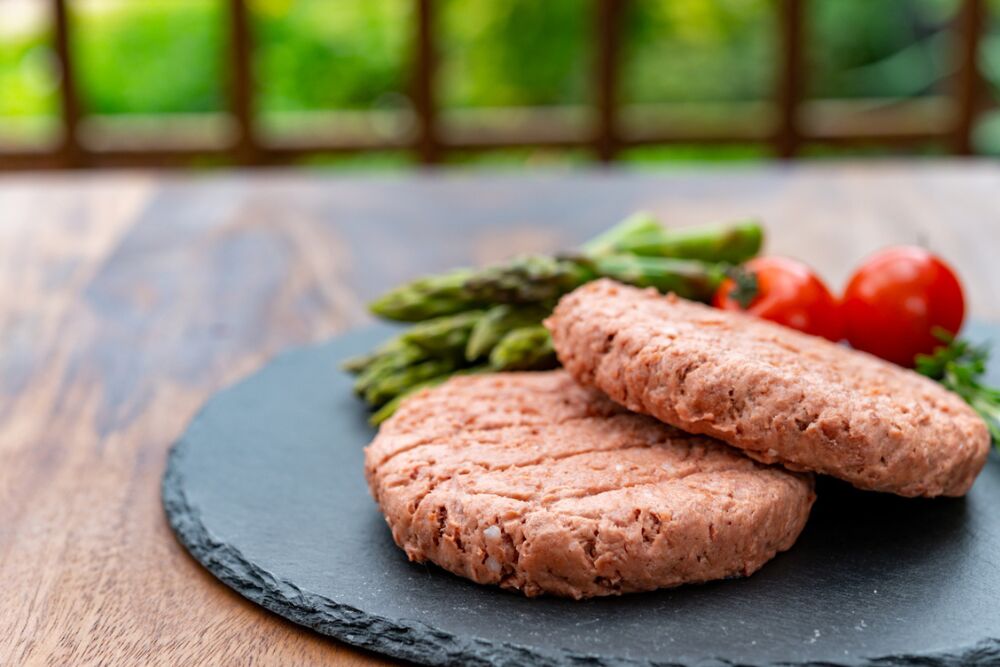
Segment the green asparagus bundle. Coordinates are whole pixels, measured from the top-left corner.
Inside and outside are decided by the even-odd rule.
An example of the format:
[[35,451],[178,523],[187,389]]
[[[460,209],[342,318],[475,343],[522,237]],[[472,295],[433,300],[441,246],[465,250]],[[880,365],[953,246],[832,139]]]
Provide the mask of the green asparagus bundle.
[[733,264],[741,263],[758,254],[764,240],[761,225],[754,221],[676,230],[667,229],[648,214],[636,214],[589,241],[574,252],[555,256],[533,255],[516,257],[507,262],[479,269],[461,269],[412,281],[389,291],[369,305],[373,313],[383,318],[417,324],[369,354],[345,361],[344,369],[356,376],[355,390],[375,411],[371,419],[376,424],[388,417],[406,396],[458,374],[511,370],[541,370],[558,365],[548,332],[541,324],[562,295],[591,280],[604,277],[701,301],[709,301]]

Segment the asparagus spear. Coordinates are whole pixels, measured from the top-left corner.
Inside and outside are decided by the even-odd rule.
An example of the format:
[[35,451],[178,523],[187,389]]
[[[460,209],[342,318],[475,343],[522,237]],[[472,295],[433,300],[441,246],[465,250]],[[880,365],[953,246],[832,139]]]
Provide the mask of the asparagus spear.
[[[406,397],[422,389],[435,386],[456,375],[464,375],[499,370],[540,370],[555,367],[557,363],[550,336],[543,326],[535,325],[516,329],[507,334],[492,350],[489,363],[456,370],[452,369],[427,377],[435,368],[426,362],[388,378],[374,388],[366,397],[373,406],[379,408],[371,415],[370,424],[377,425],[389,417]],[[447,368],[443,365],[436,368]]]
[[454,358],[429,358],[381,375],[364,390],[364,399],[374,407],[382,406],[417,389],[442,381],[456,374],[465,374],[489,369],[496,370],[539,370],[555,367],[557,362],[551,340],[547,330],[539,324],[512,329],[491,350],[488,366],[474,366],[470,368],[459,368],[458,363]]
[[[387,364],[406,365],[430,356],[462,356],[470,335],[477,322],[486,314],[482,311],[470,311],[451,316],[445,316],[418,323],[402,334],[391,339],[371,352],[344,360],[340,366],[343,370],[356,375],[362,374],[370,369],[383,367]],[[415,348],[425,351],[422,355],[416,352]]]
[[412,345],[405,345],[397,341],[389,350],[379,355],[365,367],[356,378],[354,385],[355,392],[360,395],[365,395],[372,386],[386,377],[389,377],[402,371],[413,364],[426,360],[430,357],[424,350]]
[[649,257],[695,259],[710,262],[742,263],[758,254],[763,244],[763,229],[758,221],[748,220],[734,223],[671,229],[667,229],[659,226],[616,239],[602,254],[630,254]]
[[389,389],[396,392],[393,397],[382,404],[370,417],[369,423],[374,426],[379,425],[394,413],[404,399],[420,390],[437,385],[456,375],[463,375],[502,370],[542,370],[555,367],[557,362],[550,335],[542,325],[535,325],[515,329],[506,334],[492,350],[489,365],[478,365],[458,370],[446,371],[440,374],[408,384],[417,375],[410,373],[398,376]]
[[551,301],[594,277],[588,269],[577,262],[541,255],[529,255],[515,258],[507,264],[485,268],[466,282],[466,289],[477,299],[492,303],[503,303],[524,304]]
[[590,274],[577,262],[539,255],[517,257],[508,263],[495,265],[474,271],[464,269],[439,276],[431,276],[398,286],[369,305],[372,312],[384,318],[405,321],[416,321],[438,316],[457,313],[498,303],[525,304],[553,300],[591,278]]
[[629,255],[610,255],[591,260],[593,271],[598,275],[641,287],[653,287],[662,293],[673,292],[682,297],[699,301],[709,301],[727,275],[727,266],[722,264],[713,264],[695,260],[690,260]]
[[521,327],[539,324],[551,311],[551,306],[531,306],[517,307],[507,304],[501,304],[490,309],[476,322],[469,337],[465,352],[466,361],[472,362],[488,354],[506,334],[513,330]]
[[462,375],[475,374],[492,370],[489,366],[482,365],[468,368],[452,373],[446,373],[412,385],[376,410],[369,418],[369,423],[373,426],[377,426],[390,417],[407,397],[423,389],[435,386],[456,375]]
[[377,426],[390,417],[398,408],[404,399],[420,390],[438,385],[451,376],[450,374],[444,374],[413,385],[404,391],[400,393],[373,412],[369,418],[369,424],[373,426]]
[[507,334],[493,349],[490,354],[490,366],[495,370],[541,370],[554,367],[558,364],[550,335],[546,328],[540,324],[532,326],[519,328]]
[[659,221],[647,212],[639,212],[630,216],[621,222],[584,244],[580,249],[583,254],[594,257],[606,254],[613,254],[621,252],[624,246],[639,242],[635,239],[664,232],[664,230]]
[[365,400],[374,407],[378,407],[386,403],[415,385],[440,376],[448,374],[457,368],[455,360],[444,358],[433,358],[406,367],[395,373],[383,376],[369,386],[364,393]]
[[401,321],[419,321],[433,317],[452,314],[485,304],[473,302],[466,289],[466,283],[476,275],[476,270],[464,268],[441,274],[424,277],[399,286],[382,295],[369,305],[371,312],[384,318]]
[[341,368],[345,371],[353,375],[357,375],[363,372],[385,354],[385,351],[378,349],[371,352],[346,359],[341,364]]
[[451,315],[439,317],[416,324],[399,337],[400,341],[404,344],[409,344],[420,348],[429,354],[442,355],[461,356],[464,352],[470,336],[476,324],[484,315],[484,311],[474,310]]
[[403,347],[402,342],[399,337],[394,337],[374,349],[371,352],[348,358],[341,362],[341,368],[345,371],[352,374],[357,375],[363,372],[374,364],[385,358],[393,353],[397,352]]

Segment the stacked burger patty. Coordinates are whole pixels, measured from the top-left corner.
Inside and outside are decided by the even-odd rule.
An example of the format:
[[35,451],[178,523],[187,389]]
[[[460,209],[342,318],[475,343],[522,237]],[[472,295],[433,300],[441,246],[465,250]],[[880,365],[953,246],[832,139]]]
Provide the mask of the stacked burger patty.
[[803,528],[814,499],[812,472],[838,477],[862,489],[915,496],[965,495],[984,464],[991,441],[985,424],[959,397],[920,375],[845,347],[738,313],[721,310],[600,279],[565,295],[546,324],[565,370],[537,373],[505,373],[457,378],[406,399],[365,452],[367,479],[397,542],[413,561],[431,561],[458,575],[534,595],[549,594],[578,598],[652,589],[753,573],[780,551],[790,548]]

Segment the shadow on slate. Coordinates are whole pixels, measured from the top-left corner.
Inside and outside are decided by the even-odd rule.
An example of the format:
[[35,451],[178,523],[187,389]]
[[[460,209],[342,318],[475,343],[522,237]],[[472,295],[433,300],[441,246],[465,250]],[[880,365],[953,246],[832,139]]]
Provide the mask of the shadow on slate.
[[[425,664],[578,665],[955,665],[1000,663],[1000,461],[995,453],[966,499],[912,500],[859,491],[831,479],[820,479],[813,516],[797,544],[750,578],[581,602],[549,598],[534,599],[471,583],[431,566],[410,564],[394,543],[364,484],[362,449],[374,434],[337,363],[365,350],[392,330],[381,326],[352,333],[322,345],[291,351],[209,401],[171,452],[162,492],[167,516],[181,543],[213,574],[247,598],[291,620],[354,645]],[[973,337],[989,336],[1000,342],[1000,328],[973,327]]]

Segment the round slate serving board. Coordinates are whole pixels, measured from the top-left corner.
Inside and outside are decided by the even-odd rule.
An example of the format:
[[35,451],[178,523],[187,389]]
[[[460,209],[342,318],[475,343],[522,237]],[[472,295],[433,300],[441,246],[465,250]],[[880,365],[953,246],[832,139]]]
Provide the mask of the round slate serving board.
[[[162,489],[167,516],[179,539],[206,568],[245,597],[293,621],[355,645],[426,664],[581,665],[934,665],[1000,664],[1000,464],[995,453],[966,499],[912,500],[856,491],[831,479],[821,479],[813,515],[797,544],[750,578],[581,602],[547,598],[533,599],[464,581],[435,567],[411,564],[396,546],[364,483],[362,449],[374,434],[337,363],[344,358],[368,349],[391,330],[374,327],[280,356],[262,370],[211,399],[172,451]],[[981,326],[971,329],[971,337],[1000,340],[1000,330]]]

